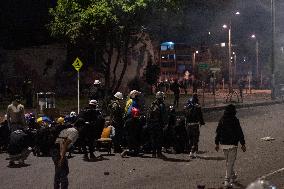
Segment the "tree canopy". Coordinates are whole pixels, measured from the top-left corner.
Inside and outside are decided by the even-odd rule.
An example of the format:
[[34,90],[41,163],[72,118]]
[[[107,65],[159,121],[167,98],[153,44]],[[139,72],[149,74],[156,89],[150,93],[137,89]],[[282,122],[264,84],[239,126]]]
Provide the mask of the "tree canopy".
[[[174,8],[179,4],[179,0],[58,0],[56,6],[50,9],[50,14],[52,18],[49,27],[52,35],[63,39],[73,44],[83,43],[86,47],[86,43],[89,50],[88,53],[92,55],[96,50],[98,57],[96,58],[97,64],[101,64],[105,75],[105,85],[115,91],[119,87],[126,70],[128,58],[127,57],[129,49],[142,38],[139,38],[139,34],[143,33],[144,26],[148,21],[144,19],[156,11],[156,9],[169,8]],[[114,78],[112,82],[110,81],[111,65],[113,63],[115,64],[114,69],[116,69],[118,64],[123,64],[123,69],[117,80],[116,74],[114,74]],[[116,56],[116,61],[113,62],[114,53]],[[116,73],[116,70],[115,70],[111,73]]]

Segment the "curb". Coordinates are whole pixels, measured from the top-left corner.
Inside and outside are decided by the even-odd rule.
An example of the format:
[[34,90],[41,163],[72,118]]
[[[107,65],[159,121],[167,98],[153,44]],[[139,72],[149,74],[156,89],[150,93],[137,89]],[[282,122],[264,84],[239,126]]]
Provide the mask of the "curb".
[[[273,101],[266,101],[251,103],[232,103],[233,104],[236,106],[236,109],[246,108],[251,107],[264,106],[278,104],[283,104],[284,102],[284,100],[277,100]],[[209,107],[203,107],[202,110],[203,113],[209,113],[215,111],[220,111],[224,110],[227,105],[231,103],[229,103],[226,104],[217,106]],[[182,112],[181,110],[176,112],[178,116],[182,116],[183,114],[183,110]]]
[[[238,109],[251,107],[262,106],[278,104],[280,104],[284,103],[284,100],[277,100],[273,101],[269,101],[261,102],[249,103],[245,104],[247,103],[242,104],[242,103],[235,104],[233,103],[236,107]],[[224,110],[227,105],[230,104],[230,103],[226,104],[220,106],[210,107],[206,107],[202,108],[203,112],[208,112]]]

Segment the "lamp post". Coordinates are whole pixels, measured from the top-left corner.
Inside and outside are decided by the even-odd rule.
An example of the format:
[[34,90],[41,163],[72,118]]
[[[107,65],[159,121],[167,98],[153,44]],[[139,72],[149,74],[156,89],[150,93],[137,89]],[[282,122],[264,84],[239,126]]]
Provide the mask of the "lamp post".
[[253,34],[252,33],[251,38],[256,40],[255,50],[256,54],[256,81],[260,80],[259,79],[259,43],[257,39],[255,34]]
[[223,25],[224,30],[225,29],[228,28],[228,56],[229,60],[228,64],[229,70],[229,93],[232,89],[232,72],[231,57],[231,53],[232,49],[231,44],[231,21],[229,26],[225,25]]
[[236,80],[237,76],[237,56],[235,52],[233,52],[234,68],[234,80]]
[[[229,61],[228,67],[229,65],[229,93],[233,92],[232,91],[232,64],[231,60],[232,48],[231,30],[231,21],[230,19],[229,26],[225,24],[224,23],[223,28],[226,28],[224,29],[228,28],[228,60],[229,58],[228,62]],[[240,12],[238,11],[233,14],[235,15],[240,15]]]
[[193,56],[193,63],[192,68],[193,66],[192,70],[193,68],[193,75],[195,75],[195,71],[196,59],[196,54],[200,53],[198,52],[200,51],[194,51]]

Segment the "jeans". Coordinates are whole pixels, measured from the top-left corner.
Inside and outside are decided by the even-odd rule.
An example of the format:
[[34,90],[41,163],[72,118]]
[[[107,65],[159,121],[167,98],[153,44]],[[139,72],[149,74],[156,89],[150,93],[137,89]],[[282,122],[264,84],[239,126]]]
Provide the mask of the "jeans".
[[234,169],[234,165],[237,155],[237,147],[232,147],[234,148],[227,149],[223,149],[224,154],[226,161],[226,170],[225,181],[230,181],[233,177],[235,174]]
[[193,152],[198,152],[198,146],[200,133],[199,124],[195,124],[197,125],[187,125],[187,133],[189,141],[189,148],[190,152],[195,153]]
[[68,183],[68,178],[69,170],[68,161],[66,157],[64,157],[63,161],[60,167],[59,168],[58,163],[60,159],[60,152],[59,148],[53,148],[51,151],[51,156],[55,166],[54,184],[54,189],[68,189],[69,181]]

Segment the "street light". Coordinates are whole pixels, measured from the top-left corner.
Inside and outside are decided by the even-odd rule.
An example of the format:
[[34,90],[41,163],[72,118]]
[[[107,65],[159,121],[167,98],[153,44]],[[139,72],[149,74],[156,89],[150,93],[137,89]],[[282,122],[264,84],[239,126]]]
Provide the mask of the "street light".
[[193,66],[192,64],[193,68],[193,74],[195,74],[195,70],[196,58],[196,54],[197,54],[200,52],[196,50],[195,52],[194,50],[193,57]]
[[234,51],[233,53],[233,57],[232,57],[234,61],[234,78],[236,81],[237,71],[237,55]]
[[256,51],[256,79],[258,82],[259,76],[259,44],[258,39],[257,39],[255,34],[253,34],[252,33],[251,38],[256,40],[255,53]]
[[[232,49],[231,34],[231,18],[229,24],[229,25],[224,24],[223,27],[225,29],[229,28],[228,29],[228,53],[229,69],[229,93],[233,92],[232,91],[232,68],[231,59]],[[238,15],[240,15],[240,13],[241,12],[237,11],[233,14]]]

